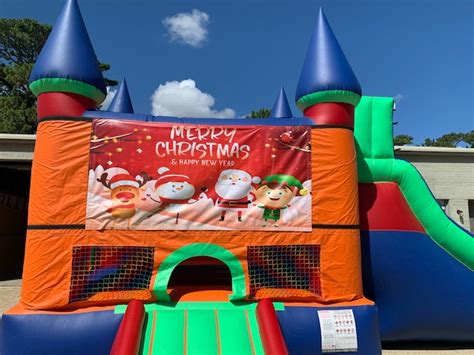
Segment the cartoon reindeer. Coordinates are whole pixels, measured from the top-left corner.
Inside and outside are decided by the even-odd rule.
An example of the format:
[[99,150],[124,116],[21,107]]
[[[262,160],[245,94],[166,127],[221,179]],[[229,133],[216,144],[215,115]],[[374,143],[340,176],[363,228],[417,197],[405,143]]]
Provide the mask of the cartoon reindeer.
[[118,174],[114,176],[108,181],[108,173],[103,173],[97,181],[110,190],[112,203],[112,206],[108,208],[106,212],[110,213],[114,219],[127,219],[127,228],[130,228],[130,219],[136,214],[136,203],[140,196],[140,188],[152,179],[149,175],[143,172],[134,178],[128,174]]

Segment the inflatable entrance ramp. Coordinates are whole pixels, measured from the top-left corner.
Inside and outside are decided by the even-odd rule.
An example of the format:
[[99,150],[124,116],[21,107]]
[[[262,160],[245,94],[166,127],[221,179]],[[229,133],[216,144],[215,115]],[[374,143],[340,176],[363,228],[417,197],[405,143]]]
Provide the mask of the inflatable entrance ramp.
[[[149,304],[144,307],[146,313],[142,333],[139,354],[264,354],[259,324],[257,320],[256,303],[240,304],[235,304],[228,302],[181,302],[174,304]],[[118,313],[125,312],[127,306],[118,306],[114,312]]]

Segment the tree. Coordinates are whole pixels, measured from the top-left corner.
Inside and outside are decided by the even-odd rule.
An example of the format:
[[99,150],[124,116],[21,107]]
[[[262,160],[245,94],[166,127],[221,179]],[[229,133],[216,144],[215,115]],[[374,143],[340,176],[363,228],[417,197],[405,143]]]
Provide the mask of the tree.
[[[111,87],[118,85],[118,81],[104,77],[104,79],[106,86]],[[110,64],[104,63],[100,63],[100,69],[102,72],[106,72],[107,71],[111,68]]]
[[257,111],[253,111],[249,114],[251,115],[247,115],[246,118],[253,118],[251,119],[260,118],[265,118],[270,117],[271,113],[271,110],[267,108],[262,108]]
[[456,147],[460,142],[464,142],[473,147],[474,145],[474,130],[464,133],[460,132],[456,133],[456,132],[449,133],[435,139],[426,138],[422,146],[439,147]]
[[474,130],[471,130],[471,131],[464,134],[464,136],[463,141],[469,144],[471,148],[474,148]]
[[413,143],[413,137],[408,135],[396,135],[398,136],[394,136],[393,141],[394,145],[400,146],[407,145],[412,145]]
[[[51,25],[43,24],[31,19],[0,19],[0,132],[7,133],[34,133],[36,129],[36,98],[28,88],[28,79],[33,66],[51,30]],[[109,79],[105,79],[107,86],[116,86],[117,82]],[[102,63],[101,70],[106,71],[110,69],[110,65]]]

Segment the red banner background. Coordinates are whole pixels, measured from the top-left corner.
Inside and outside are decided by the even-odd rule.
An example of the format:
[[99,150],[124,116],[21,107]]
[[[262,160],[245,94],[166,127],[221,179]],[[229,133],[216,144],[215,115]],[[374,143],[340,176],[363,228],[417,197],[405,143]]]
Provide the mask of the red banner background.
[[[309,127],[241,126],[207,126],[113,120],[94,120],[91,142],[90,171],[87,219],[87,227],[93,229],[115,228],[154,229],[267,229],[260,225],[262,208],[258,208],[253,192],[261,185],[261,180],[269,176],[291,175],[293,184],[310,189],[310,131]],[[247,219],[247,224],[238,220],[230,212],[220,221],[221,208],[208,215],[209,221],[203,221],[195,210],[198,205],[207,211],[213,209],[219,196],[215,191],[216,181],[224,175],[230,179],[242,178],[253,188],[248,197],[252,203],[242,209],[242,219]],[[178,222],[172,208],[162,209],[172,202],[162,197],[151,200],[161,184],[174,179],[181,183],[186,182],[194,187],[194,192],[187,207],[180,214]],[[276,228],[280,230],[311,230],[311,211],[308,202],[309,195],[296,194],[293,200],[304,199],[307,210],[293,210],[294,217],[287,223],[282,218]],[[120,204],[113,195],[115,186],[132,188],[139,187],[139,196]],[[131,209],[130,204],[136,213],[125,213],[125,217],[111,213],[113,205]],[[245,216],[255,219],[252,223]],[[169,223],[161,223],[164,217]],[[293,209],[290,205],[285,213]],[[230,171],[227,175],[222,171]]]

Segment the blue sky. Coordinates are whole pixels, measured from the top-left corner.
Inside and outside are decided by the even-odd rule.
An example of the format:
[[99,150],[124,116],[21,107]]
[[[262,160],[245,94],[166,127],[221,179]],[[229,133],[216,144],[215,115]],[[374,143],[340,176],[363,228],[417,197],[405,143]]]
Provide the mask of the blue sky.
[[[164,100],[181,87],[191,84],[189,102],[197,99],[210,114],[227,116],[231,115],[242,116],[255,109],[272,106],[280,85],[285,85],[294,115],[301,115],[294,103],[294,92],[319,7],[323,6],[327,17],[361,84],[364,94],[378,96],[391,96],[399,98],[395,134],[411,134],[419,144],[427,137],[433,138],[452,131],[466,131],[474,129],[474,2],[470,0],[342,1],[293,0],[289,1],[267,0],[241,0],[237,1],[205,0],[149,0],[145,1],[79,0],[83,15],[99,60],[113,65],[107,76],[116,79],[126,76],[136,113],[152,113],[151,96],[160,85],[164,86],[156,98]],[[63,0],[0,0],[0,16],[17,18],[28,17],[53,24],[63,4]],[[197,19],[205,33],[192,30],[187,39],[191,45],[173,39],[169,31],[174,15],[181,13],[190,13],[194,9],[199,10]],[[162,21],[168,18],[168,29]]]

